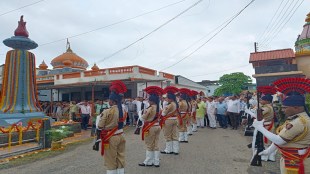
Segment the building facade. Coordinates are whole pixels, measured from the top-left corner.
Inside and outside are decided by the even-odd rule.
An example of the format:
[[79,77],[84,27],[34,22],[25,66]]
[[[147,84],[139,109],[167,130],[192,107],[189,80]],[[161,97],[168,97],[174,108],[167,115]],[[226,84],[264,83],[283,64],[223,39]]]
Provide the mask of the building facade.
[[303,31],[298,37],[295,43],[295,53],[292,49],[270,50],[272,51],[257,52],[251,53],[249,62],[252,63],[254,70],[255,68],[255,73],[253,76],[257,82],[257,86],[262,86],[269,85],[278,79],[288,77],[305,77],[310,78],[310,12],[305,19],[306,24],[303,27]]
[[267,86],[271,84],[278,79],[288,77],[301,77],[303,76],[302,71],[298,71],[298,67],[295,59],[295,55],[293,50],[291,49],[282,49],[280,50],[275,50],[251,53],[249,62],[252,63],[254,70],[255,68],[255,74],[252,76],[257,79],[256,80],[257,86]]
[[204,91],[205,87],[196,83],[193,81],[179,75],[175,76],[175,75],[163,72],[158,72],[155,70],[136,65],[101,69],[95,64],[90,70],[86,70],[89,64],[85,60],[73,52],[68,44],[66,52],[55,58],[51,61],[52,69],[49,69],[44,60],[39,66],[37,70],[37,77],[36,77],[39,93],[39,101],[77,101],[97,99],[107,99],[109,95],[109,87],[111,82],[115,80],[120,80],[124,82],[128,89],[127,93],[125,94],[125,98],[129,97],[132,98],[139,96],[145,97],[146,94],[142,91],[148,86],[158,86],[164,88],[169,85],[178,87],[179,88],[187,88],[198,91]]

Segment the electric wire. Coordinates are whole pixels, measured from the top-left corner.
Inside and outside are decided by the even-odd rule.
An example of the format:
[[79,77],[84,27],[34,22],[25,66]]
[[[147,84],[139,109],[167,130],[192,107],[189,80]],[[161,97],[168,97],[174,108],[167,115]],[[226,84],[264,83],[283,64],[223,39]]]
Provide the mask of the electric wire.
[[282,0],[276,11],[273,16],[269,22],[267,26],[264,30],[262,34],[257,38],[259,38],[258,41],[259,44],[261,40],[265,35],[269,28],[270,28],[271,24],[275,23],[274,22],[273,20],[275,19],[276,14],[278,14],[278,12],[284,1],[285,0]]
[[57,42],[64,41],[64,40],[81,36],[87,34],[103,29],[116,25],[132,20],[140,17],[143,16],[156,12],[169,7],[176,5],[185,1],[187,0],[181,0],[167,5],[154,10],[152,10],[148,12],[143,13],[132,17],[121,20],[107,25],[94,29],[88,31],[73,35],[65,37],[65,38],[58,39],[53,41],[41,44],[39,44],[40,47],[55,43]]
[[[285,20],[287,17],[287,16],[294,7],[297,3],[299,0],[298,1],[294,0],[292,0],[289,5],[284,12],[279,20],[278,19],[276,23],[266,35],[264,39],[264,40],[261,41],[261,44],[265,44],[273,35]],[[294,6],[292,7],[292,3],[293,5],[294,1],[296,2]],[[291,6],[292,8],[291,10]]]
[[[302,4],[305,1],[303,0],[302,0],[298,6],[294,9],[292,9],[290,13],[292,12],[293,13],[289,15],[291,16],[286,16],[289,18],[285,21],[283,21],[281,27],[278,27],[277,31],[274,34],[274,35],[269,38],[268,39],[265,44],[268,47],[271,42],[271,40],[272,42],[274,38],[276,38],[283,29],[293,16],[298,9]],[[295,7],[297,4],[297,3],[293,6]]]
[[0,14],[0,16],[2,16],[15,11],[28,7],[34,5],[43,1],[44,1],[46,0],[42,0],[38,1],[25,5],[15,9],[5,12]]
[[167,67],[160,70],[161,71],[168,69],[178,64],[184,60],[188,58],[203,47],[205,45],[215,37],[224,29],[235,19],[247,8],[256,0],[252,0],[242,9],[226,24],[210,38],[205,42],[193,51],[178,61]]
[[205,76],[209,75],[216,74],[228,71],[241,68],[251,65],[252,64],[245,64],[247,65],[243,65],[236,67],[234,67],[227,69],[215,72],[204,74],[197,75],[191,76],[188,77],[196,77]]
[[164,23],[147,34],[140,38],[128,45],[120,49],[113,53],[108,56],[104,57],[103,59],[98,61],[98,63],[101,63],[110,58],[120,53],[121,52],[122,52],[127,49],[133,45],[134,45],[140,41],[144,39],[152,34],[157,31],[161,28],[168,24],[180,16],[194,7],[203,1],[204,0],[199,0],[183,11],[169,20]]

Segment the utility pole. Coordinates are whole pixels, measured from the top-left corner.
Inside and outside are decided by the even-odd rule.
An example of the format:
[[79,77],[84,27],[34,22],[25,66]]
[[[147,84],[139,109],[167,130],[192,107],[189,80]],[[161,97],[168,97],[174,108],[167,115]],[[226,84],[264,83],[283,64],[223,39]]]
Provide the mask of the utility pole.
[[254,42],[255,54],[257,52],[258,48],[258,43],[256,42]]

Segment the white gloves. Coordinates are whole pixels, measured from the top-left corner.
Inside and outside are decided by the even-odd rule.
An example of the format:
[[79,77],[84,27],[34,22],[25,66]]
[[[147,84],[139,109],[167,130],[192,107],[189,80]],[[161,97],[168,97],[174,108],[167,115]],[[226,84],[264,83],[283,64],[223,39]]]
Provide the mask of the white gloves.
[[255,119],[252,125],[254,127],[259,131],[263,133],[263,132],[260,130],[265,129],[264,126],[264,119],[260,121],[259,121],[256,119]]
[[99,125],[98,127],[102,114],[99,114],[96,118],[96,123],[95,124],[97,129],[99,129]]
[[264,155],[268,156],[269,155],[277,149],[277,148],[274,144],[273,142],[269,147],[258,154],[259,155],[261,156]]
[[143,117],[142,119],[142,114],[143,110],[142,110],[138,112],[139,118],[141,121],[144,121]]
[[264,120],[260,121],[254,120],[253,124],[251,125],[254,127],[259,131],[266,137],[271,141],[276,144],[278,145],[282,145],[288,143],[282,139],[279,135],[274,134],[270,132],[265,128],[263,124],[264,122]]
[[252,118],[257,118],[257,115],[249,109],[247,107],[245,110],[245,113],[249,114],[249,116],[250,114]]

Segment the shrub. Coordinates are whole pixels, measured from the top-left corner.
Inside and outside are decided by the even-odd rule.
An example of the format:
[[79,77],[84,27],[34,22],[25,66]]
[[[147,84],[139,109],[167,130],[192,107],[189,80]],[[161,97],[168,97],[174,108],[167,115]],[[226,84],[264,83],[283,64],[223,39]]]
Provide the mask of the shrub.
[[66,126],[60,126],[62,127],[55,129],[57,128],[51,128],[53,129],[49,130],[46,132],[51,140],[52,141],[54,142],[62,140],[64,138],[68,137],[68,135],[73,133],[73,131],[70,131],[70,128]]

